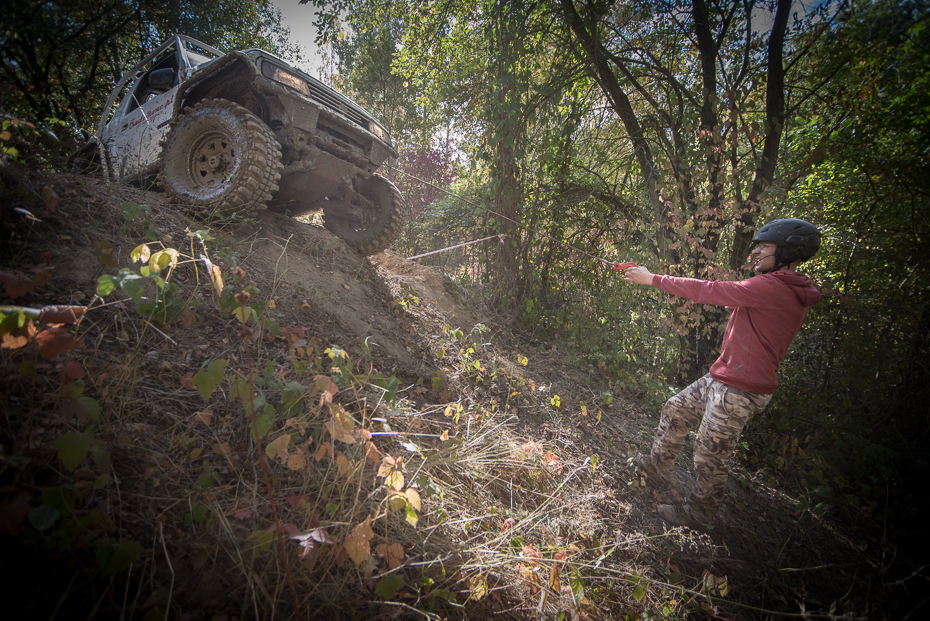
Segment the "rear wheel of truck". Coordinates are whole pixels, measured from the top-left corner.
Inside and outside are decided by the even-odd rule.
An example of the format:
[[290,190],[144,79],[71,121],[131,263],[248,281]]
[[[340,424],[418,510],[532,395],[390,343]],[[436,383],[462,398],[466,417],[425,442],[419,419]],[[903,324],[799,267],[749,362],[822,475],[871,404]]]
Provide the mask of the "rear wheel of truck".
[[407,218],[407,205],[398,189],[388,179],[376,174],[360,184],[359,192],[371,201],[373,209],[366,210],[364,218],[360,221],[339,217],[336,213],[323,208],[324,226],[330,231],[345,241],[350,247],[367,256],[376,254],[389,247],[398,237]]
[[173,121],[170,130],[161,144],[158,183],[171,202],[199,216],[213,215],[251,217],[264,207],[278,187],[282,167],[280,147],[272,132],[259,118],[238,104],[221,99],[203,101],[186,110]]

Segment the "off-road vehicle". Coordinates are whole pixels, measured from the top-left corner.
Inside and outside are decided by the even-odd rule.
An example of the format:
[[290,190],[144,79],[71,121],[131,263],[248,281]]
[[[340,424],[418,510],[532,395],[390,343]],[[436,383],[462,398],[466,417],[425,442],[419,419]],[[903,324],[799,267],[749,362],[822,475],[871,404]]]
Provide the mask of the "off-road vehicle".
[[367,111],[343,95],[267,51],[250,49],[225,53],[186,36],[174,35],[123,76],[106,103],[97,131],[74,157],[77,169],[101,168],[108,177],[139,183],[155,181],[174,204],[203,217],[212,214],[249,216],[266,207],[295,217],[322,210],[324,226],[363,254],[374,254],[389,246],[399,234],[408,209],[396,186],[375,172],[387,158],[398,154],[386,129]]

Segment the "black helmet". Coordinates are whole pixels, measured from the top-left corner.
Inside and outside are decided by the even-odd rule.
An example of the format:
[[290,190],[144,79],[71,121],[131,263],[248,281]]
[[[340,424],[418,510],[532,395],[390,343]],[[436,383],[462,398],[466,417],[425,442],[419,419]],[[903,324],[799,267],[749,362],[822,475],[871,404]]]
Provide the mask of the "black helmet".
[[775,244],[777,248],[776,255],[777,269],[795,262],[808,260],[814,256],[820,247],[820,233],[814,225],[799,219],[788,218],[773,221],[760,228],[753,238],[752,243],[766,242]]

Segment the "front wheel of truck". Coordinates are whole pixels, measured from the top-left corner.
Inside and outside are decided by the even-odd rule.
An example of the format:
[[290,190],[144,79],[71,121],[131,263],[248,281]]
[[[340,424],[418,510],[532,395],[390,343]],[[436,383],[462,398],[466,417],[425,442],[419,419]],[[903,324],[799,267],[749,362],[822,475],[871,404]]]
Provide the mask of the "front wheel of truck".
[[162,143],[158,179],[159,184],[171,202],[198,216],[207,217],[213,215],[251,217],[264,207],[278,187],[282,167],[280,147],[271,130],[257,117],[244,107],[223,98],[201,101],[177,117]]

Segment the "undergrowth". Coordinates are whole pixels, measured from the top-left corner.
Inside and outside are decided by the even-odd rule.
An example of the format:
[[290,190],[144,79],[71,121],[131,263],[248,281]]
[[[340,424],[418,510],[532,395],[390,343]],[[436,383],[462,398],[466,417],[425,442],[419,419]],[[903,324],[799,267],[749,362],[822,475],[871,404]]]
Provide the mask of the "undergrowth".
[[[94,296],[65,300],[51,287],[55,271],[40,253],[36,237],[13,236],[1,272],[7,304],[0,311],[3,425],[0,452],[0,539],[4,567],[17,570],[17,616],[53,618],[67,610],[96,618],[425,618],[682,619],[694,614],[713,617],[729,605],[730,581],[709,562],[697,569],[678,560],[683,548],[718,551],[709,540],[644,526],[639,517],[652,495],[627,467],[561,433],[564,427],[584,427],[597,434],[611,411],[611,390],[580,399],[533,378],[534,352],[503,351],[484,324],[465,331],[441,322],[422,336],[436,372],[413,382],[378,372],[365,339],[337,344],[312,324],[295,323],[282,313],[279,277],[255,283],[216,230],[197,229],[138,203],[122,200],[105,228],[117,235],[92,240],[98,274]],[[395,299],[404,312],[426,320],[432,312],[412,290],[398,287]],[[49,219],[72,205],[46,203],[41,215]],[[620,448],[626,462],[636,447]]]

